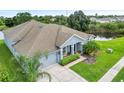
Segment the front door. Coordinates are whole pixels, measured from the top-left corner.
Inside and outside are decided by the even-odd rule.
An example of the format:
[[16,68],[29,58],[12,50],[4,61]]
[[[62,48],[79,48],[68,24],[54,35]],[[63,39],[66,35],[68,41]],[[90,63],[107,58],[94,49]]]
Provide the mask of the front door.
[[79,53],[83,50],[81,50],[82,46],[81,48],[81,43],[80,42],[75,44],[74,45],[74,53],[80,52]]
[[67,55],[70,55],[71,53],[71,45],[67,46]]

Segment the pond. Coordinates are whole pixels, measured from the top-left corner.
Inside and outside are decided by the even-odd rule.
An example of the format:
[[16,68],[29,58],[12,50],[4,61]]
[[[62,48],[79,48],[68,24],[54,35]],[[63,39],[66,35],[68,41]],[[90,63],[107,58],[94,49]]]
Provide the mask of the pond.
[[4,36],[2,31],[0,31],[0,39],[4,39]]
[[112,37],[106,38],[107,37],[95,36],[97,37],[93,40],[102,41],[106,41],[114,39]]
[[[99,36],[98,39],[100,36],[101,40],[103,38],[109,40],[109,39],[114,38],[120,37],[124,37],[124,32],[92,32],[88,34],[94,34],[95,36]],[[104,38],[104,37],[105,37],[106,38]]]

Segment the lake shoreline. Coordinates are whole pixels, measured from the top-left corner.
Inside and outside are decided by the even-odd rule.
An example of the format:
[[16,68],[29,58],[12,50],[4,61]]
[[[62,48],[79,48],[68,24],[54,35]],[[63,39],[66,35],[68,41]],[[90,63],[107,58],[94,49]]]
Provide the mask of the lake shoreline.
[[114,38],[123,37],[124,36],[124,32],[102,32],[98,31],[100,32],[97,31],[95,32],[88,32],[86,33],[92,34],[96,36],[104,37],[109,38]]

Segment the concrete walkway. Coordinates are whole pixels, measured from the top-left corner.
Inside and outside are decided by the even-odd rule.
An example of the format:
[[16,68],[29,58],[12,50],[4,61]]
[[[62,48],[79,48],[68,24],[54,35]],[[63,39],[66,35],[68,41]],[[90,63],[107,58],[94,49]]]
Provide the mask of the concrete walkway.
[[68,68],[82,61],[86,59],[85,57],[81,56],[80,55],[80,59],[78,59],[70,63],[65,66],[64,67]]
[[101,82],[111,82],[113,79],[117,74],[124,66],[124,57],[120,59],[119,62],[117,62],[105,75],[98,81]]

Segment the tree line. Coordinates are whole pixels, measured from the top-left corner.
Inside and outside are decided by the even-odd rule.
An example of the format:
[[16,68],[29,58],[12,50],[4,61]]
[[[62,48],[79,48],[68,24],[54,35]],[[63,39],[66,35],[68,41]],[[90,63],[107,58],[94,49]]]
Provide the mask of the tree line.
[[119,37],[124,36],[124,22],[115,22],[103,23],[95,22],[91,22],[89,25],[89,30],[86,32],[93,34],[106,37]]
[[114,35],[118,34],[123,35],[124,33],[124,22],[116,22],[104,23],[100,23],[92,21],[91,22],[89,17],[90,17],[92,16],[87,16],[82,12],[84,11],[78,10],[80,11],[75,11],[74,13],[69,15],[69,16],[60,15],[54,16],[49,15],[43,16],[37,16],[39,15],[32,16],[30,13],[26,12],[17,13],[15,16],[11,17],[0,17],[0,31],[20,24],[33,19],[38,21],[42,23],[51,24],[55,24],[64,25],[74,29],[78,30],[82,32],[85,32],[97,35],[97,33],[101,35],[106,36],[102,33],[105,33],[107,36],[109,32],[111,35],[112,36],[114,32]]
[[33,19],[43,23],[51,24],[49,23],[55,24],[64,25],[80,31],[84,31],[83,32],[87,30],[88,30],[90,22],[89,18],[82,12],[84,11],[78,10],[80,11],[76,11],[72,14],[70,14],[70,16],[59,15],[55,16],[48,15],[44,16],[36,16],[38,15],[32,16],[29,12],[25,12],[17,13],[15,16],[11,17],[0,17],[0,30],[3,30],[7,28],[15,26],[30,20]]

